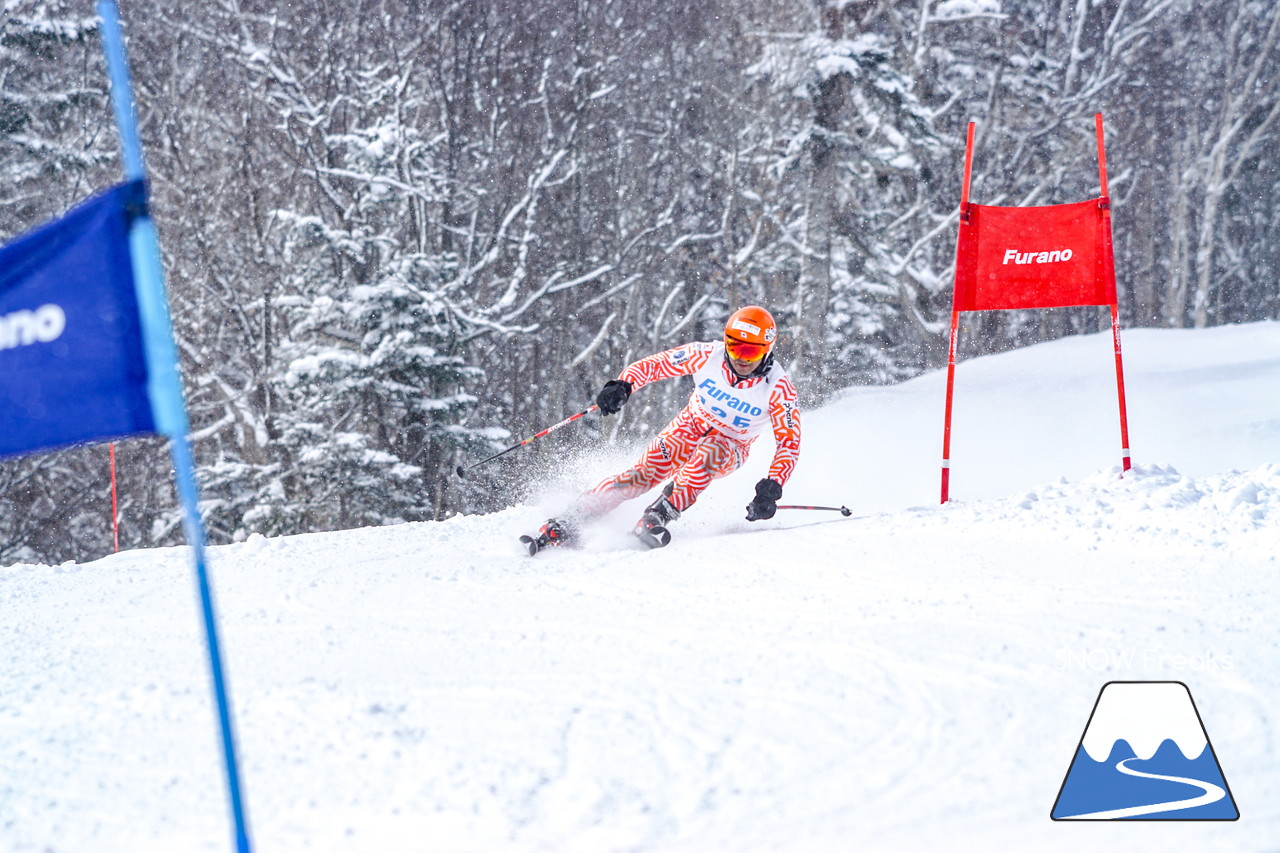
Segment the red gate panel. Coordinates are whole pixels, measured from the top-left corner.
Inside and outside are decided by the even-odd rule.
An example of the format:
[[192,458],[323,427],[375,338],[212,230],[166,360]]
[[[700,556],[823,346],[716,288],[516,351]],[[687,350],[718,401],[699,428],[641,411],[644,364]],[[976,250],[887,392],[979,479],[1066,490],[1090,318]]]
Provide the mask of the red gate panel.
[[1037,207],[1002,207],[971,204],[963,212],[959,230],[953,311],[1041,308],[1110,304],[1115,302],[1114,279],[1108,274],[1104,244],[1109,242],[1109,227],[1102,198],[1078,203]]

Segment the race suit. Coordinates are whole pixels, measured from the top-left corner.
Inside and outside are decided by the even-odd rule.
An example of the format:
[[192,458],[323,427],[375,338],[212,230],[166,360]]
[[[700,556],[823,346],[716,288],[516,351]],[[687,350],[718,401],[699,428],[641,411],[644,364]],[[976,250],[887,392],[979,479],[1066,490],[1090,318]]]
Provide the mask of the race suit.
[[746,461],[751,445],[767,426],[772,429],[775,443],[774,456],[767,476],[785,485],[799,457],[801,428],[794,387],[782,366],[772,362],[762,376],[737,377],[725,359],[724,343],[688,343],[637,361],[624,369],[618,378],[631,384],[633,392],[654,381],[684,375],[693,375],[695,388],[685,408],[655,437],[633,467],[601,481],[580,498],[578,516],[585,518],[600,516],[672,477],[673,488],[668,500],[682,513],[712,481],[729,475]]

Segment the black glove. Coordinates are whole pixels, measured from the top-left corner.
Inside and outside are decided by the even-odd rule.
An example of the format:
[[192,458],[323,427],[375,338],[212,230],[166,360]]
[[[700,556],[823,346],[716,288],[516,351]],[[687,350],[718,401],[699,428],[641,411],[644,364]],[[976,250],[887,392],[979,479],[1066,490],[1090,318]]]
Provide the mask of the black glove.
[[610,379],[597,395],[596,404],[604,415],[610,415],[618,413],[629,397],[632,391],[632,385],[624,380]]
[[750,521],[770,519],[775,515],[777,508],[776,502],[782,495],[782,486],[776,481],[768,477],[759,481],[756,485],[756,496],[746,508],[747,514],[746,519]]

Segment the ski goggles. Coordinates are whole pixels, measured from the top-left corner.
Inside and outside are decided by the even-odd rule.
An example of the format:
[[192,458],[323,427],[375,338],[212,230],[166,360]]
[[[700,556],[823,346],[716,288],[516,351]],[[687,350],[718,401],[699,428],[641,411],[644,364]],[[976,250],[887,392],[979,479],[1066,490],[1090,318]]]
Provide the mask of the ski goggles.
[[732,338],[726,337],[725,342],[725,347],[729,357],[735,360],[745,362],[755,362],[764,358],[767,350],[766,345],[739,341]]

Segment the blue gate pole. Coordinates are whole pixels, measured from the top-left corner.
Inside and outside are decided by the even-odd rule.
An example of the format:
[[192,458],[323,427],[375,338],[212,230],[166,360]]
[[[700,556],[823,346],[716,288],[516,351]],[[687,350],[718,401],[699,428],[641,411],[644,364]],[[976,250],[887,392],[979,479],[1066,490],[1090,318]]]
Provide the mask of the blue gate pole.
[[[148,393],[157,429],[170,439],[178,493],[184,510],[184,532],[192,551],[219,720],[230,803],[234,821],[237,853],[250,853],[251,848],[242,799],[232,718],[220,648],[214,604],[205,558],[205,533],[198,509],[199,498],[187,418],[168,308],[157,235],[153,221],[145,208],[130,222],[129,241],[148,369]],[[112,100],[123,151],[126,178],[130,180],[146,179],[118,10],[114,0],[98,0],[98,10],[103,26],[102,37],[111,85]]]

